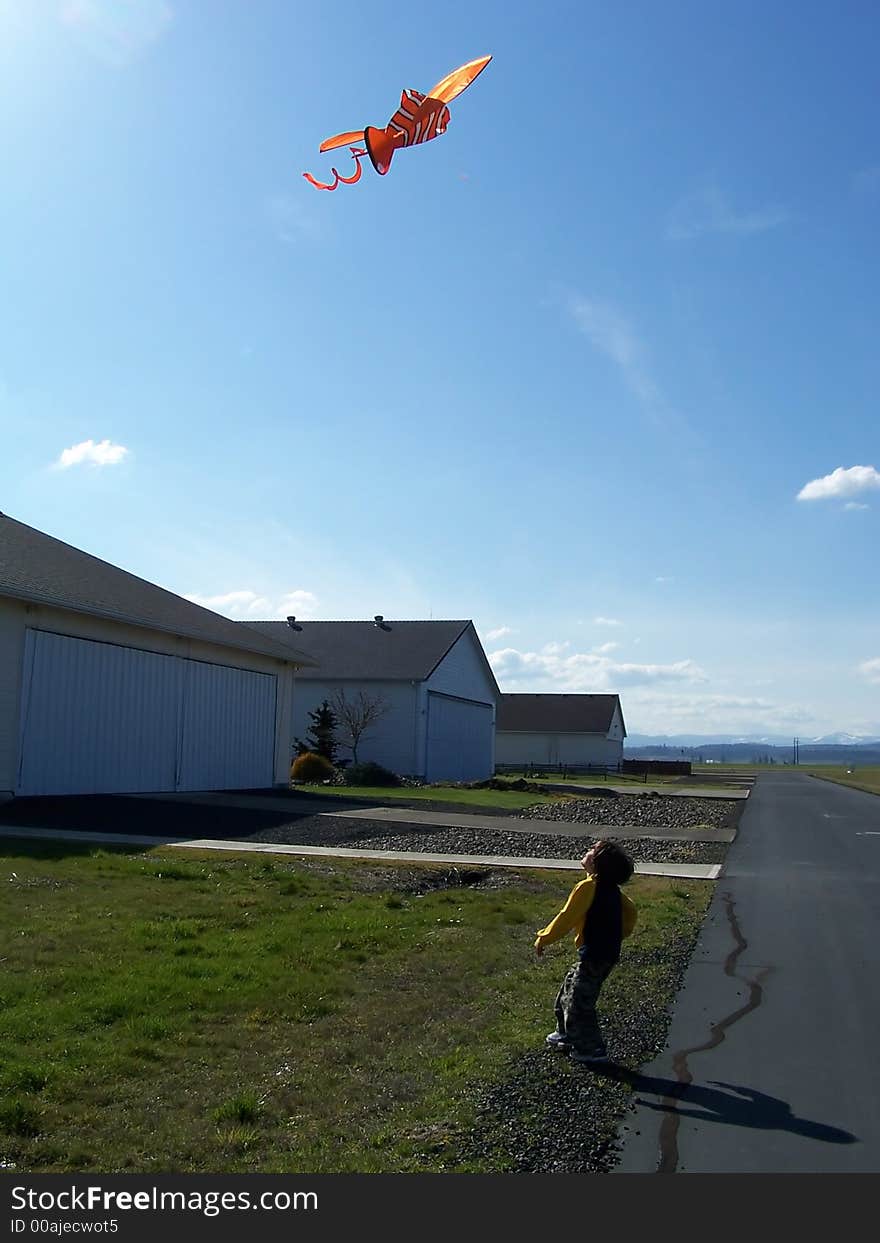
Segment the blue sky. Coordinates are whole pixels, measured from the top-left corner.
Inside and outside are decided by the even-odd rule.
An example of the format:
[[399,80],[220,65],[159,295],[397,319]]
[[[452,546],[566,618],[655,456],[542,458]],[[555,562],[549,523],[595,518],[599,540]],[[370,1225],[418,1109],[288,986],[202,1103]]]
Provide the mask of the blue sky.
[[[880,13],[874,3],[462,3],[426,6],[261,0],[0,0],[0,281],[0,509],[16,518],[233,617],[474,618],[504,691],[620,691],[629,732],[823,734],[837,729],[880,736],[878,389],[880,385],[880,139],[877,128]],[[494,61],[452,108],[445,136],[397,156],[390,174],[321,194],[300,176],[351,168],[346,153],[317,153],[328,134],[387,121],[404,86],[426,90],[456,65],[490,52]]]

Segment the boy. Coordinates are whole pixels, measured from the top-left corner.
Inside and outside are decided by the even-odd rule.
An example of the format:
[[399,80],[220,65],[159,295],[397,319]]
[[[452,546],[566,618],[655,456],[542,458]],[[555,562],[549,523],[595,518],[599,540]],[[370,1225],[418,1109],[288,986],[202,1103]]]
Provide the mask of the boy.
[[636,907],[618,888],[631,878],[634,868],[632,858],[615,843],[603,840],[596,843],[580,862],[589,877],[574,887],[563,908],[549,925],[539,931],[534,944],[537,956],[542,956],[545,947],[574,930],[579,960],[567,973],[557,996],[555,1006],[557,1029],[547,1037],[547,1045],[562,1051],[571,1050],[572,1060],[584,1065],[600,1065],[609,1061],[596,1014],[596,1004],[602,985],[619,958],[622,939],[630,935],[636,923]]

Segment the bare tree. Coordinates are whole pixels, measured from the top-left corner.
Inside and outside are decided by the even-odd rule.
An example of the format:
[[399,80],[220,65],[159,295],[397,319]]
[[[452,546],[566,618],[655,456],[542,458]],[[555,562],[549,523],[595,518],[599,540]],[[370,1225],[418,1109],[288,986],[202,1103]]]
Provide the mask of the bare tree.
[[352,750],[354,763],[358,764],[358,747],[364,735],[371,731],[391,709],[391,704],[380,695],[369,695],[361,689],[351,700],[341,688],[333,696],[331,702],[332,708],[337,720],[341,744]]

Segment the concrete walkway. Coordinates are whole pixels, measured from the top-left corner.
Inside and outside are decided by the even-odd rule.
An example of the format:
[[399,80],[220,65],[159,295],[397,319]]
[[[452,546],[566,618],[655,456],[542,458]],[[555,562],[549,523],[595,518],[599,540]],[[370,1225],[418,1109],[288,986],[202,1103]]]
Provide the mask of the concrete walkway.
[[683,829],[648,826],[625,826],[587,824],[575,822],[435,812],[423,812],[406,809],[378,807],[373,808],[317,813],[335,818],[360,819],[436,827],[490,830],[536,835],[583,837],[615,836],[621,839],[650,838],[661,840],[688,841],[733,842],[736,830],[699,826]]
[[[360,850],[337,847],[318,847],[244,841],[225,841],[213,839],[187,839],[151,836],[9,826],[0,826],[0,839],[14,839],[83,842],[98,844],[149,847],[165,846],[185,849],[245,852],[303,857],[334,857],[396,863],[494,867],[521,870],[535,869],[581,871],[578,860],[476,855],[439,854],[411,851],[382,851]],[[714,880],[720,875],[721,864],[636,863],[637,875]]]

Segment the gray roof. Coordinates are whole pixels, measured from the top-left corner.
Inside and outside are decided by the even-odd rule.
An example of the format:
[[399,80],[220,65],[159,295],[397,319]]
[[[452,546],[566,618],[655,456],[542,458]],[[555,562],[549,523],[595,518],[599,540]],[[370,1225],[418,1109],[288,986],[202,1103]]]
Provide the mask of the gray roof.
[[[473,624],[469,621],[402,621],[386,620],[381,625],[365,621],[297,621],[298,630],[291,629],[286,622],[268,621],[242,623],[272,637],[278,643],[296,645],[309,654],[318,667],[298,673],[298,679],[329,680],[389,680],[422,681],[428,678],[452,647]],[[497,685],[475,630],[473,636],[493,687]]]
[[0,594],[29,602],[40,603],[209,642],[240,651],[256,653],[293,663],[309,663],[311,659],[292,645],[281,645],[224,617],[0,513]]
[[[618,694],[538,694],[502,694],[499,702],[496,723],[497,731],[562,733],[569,732],[607,734],[612,724],[615,709],[620,707]],[[621,708],[621,724],[624,719]]]

